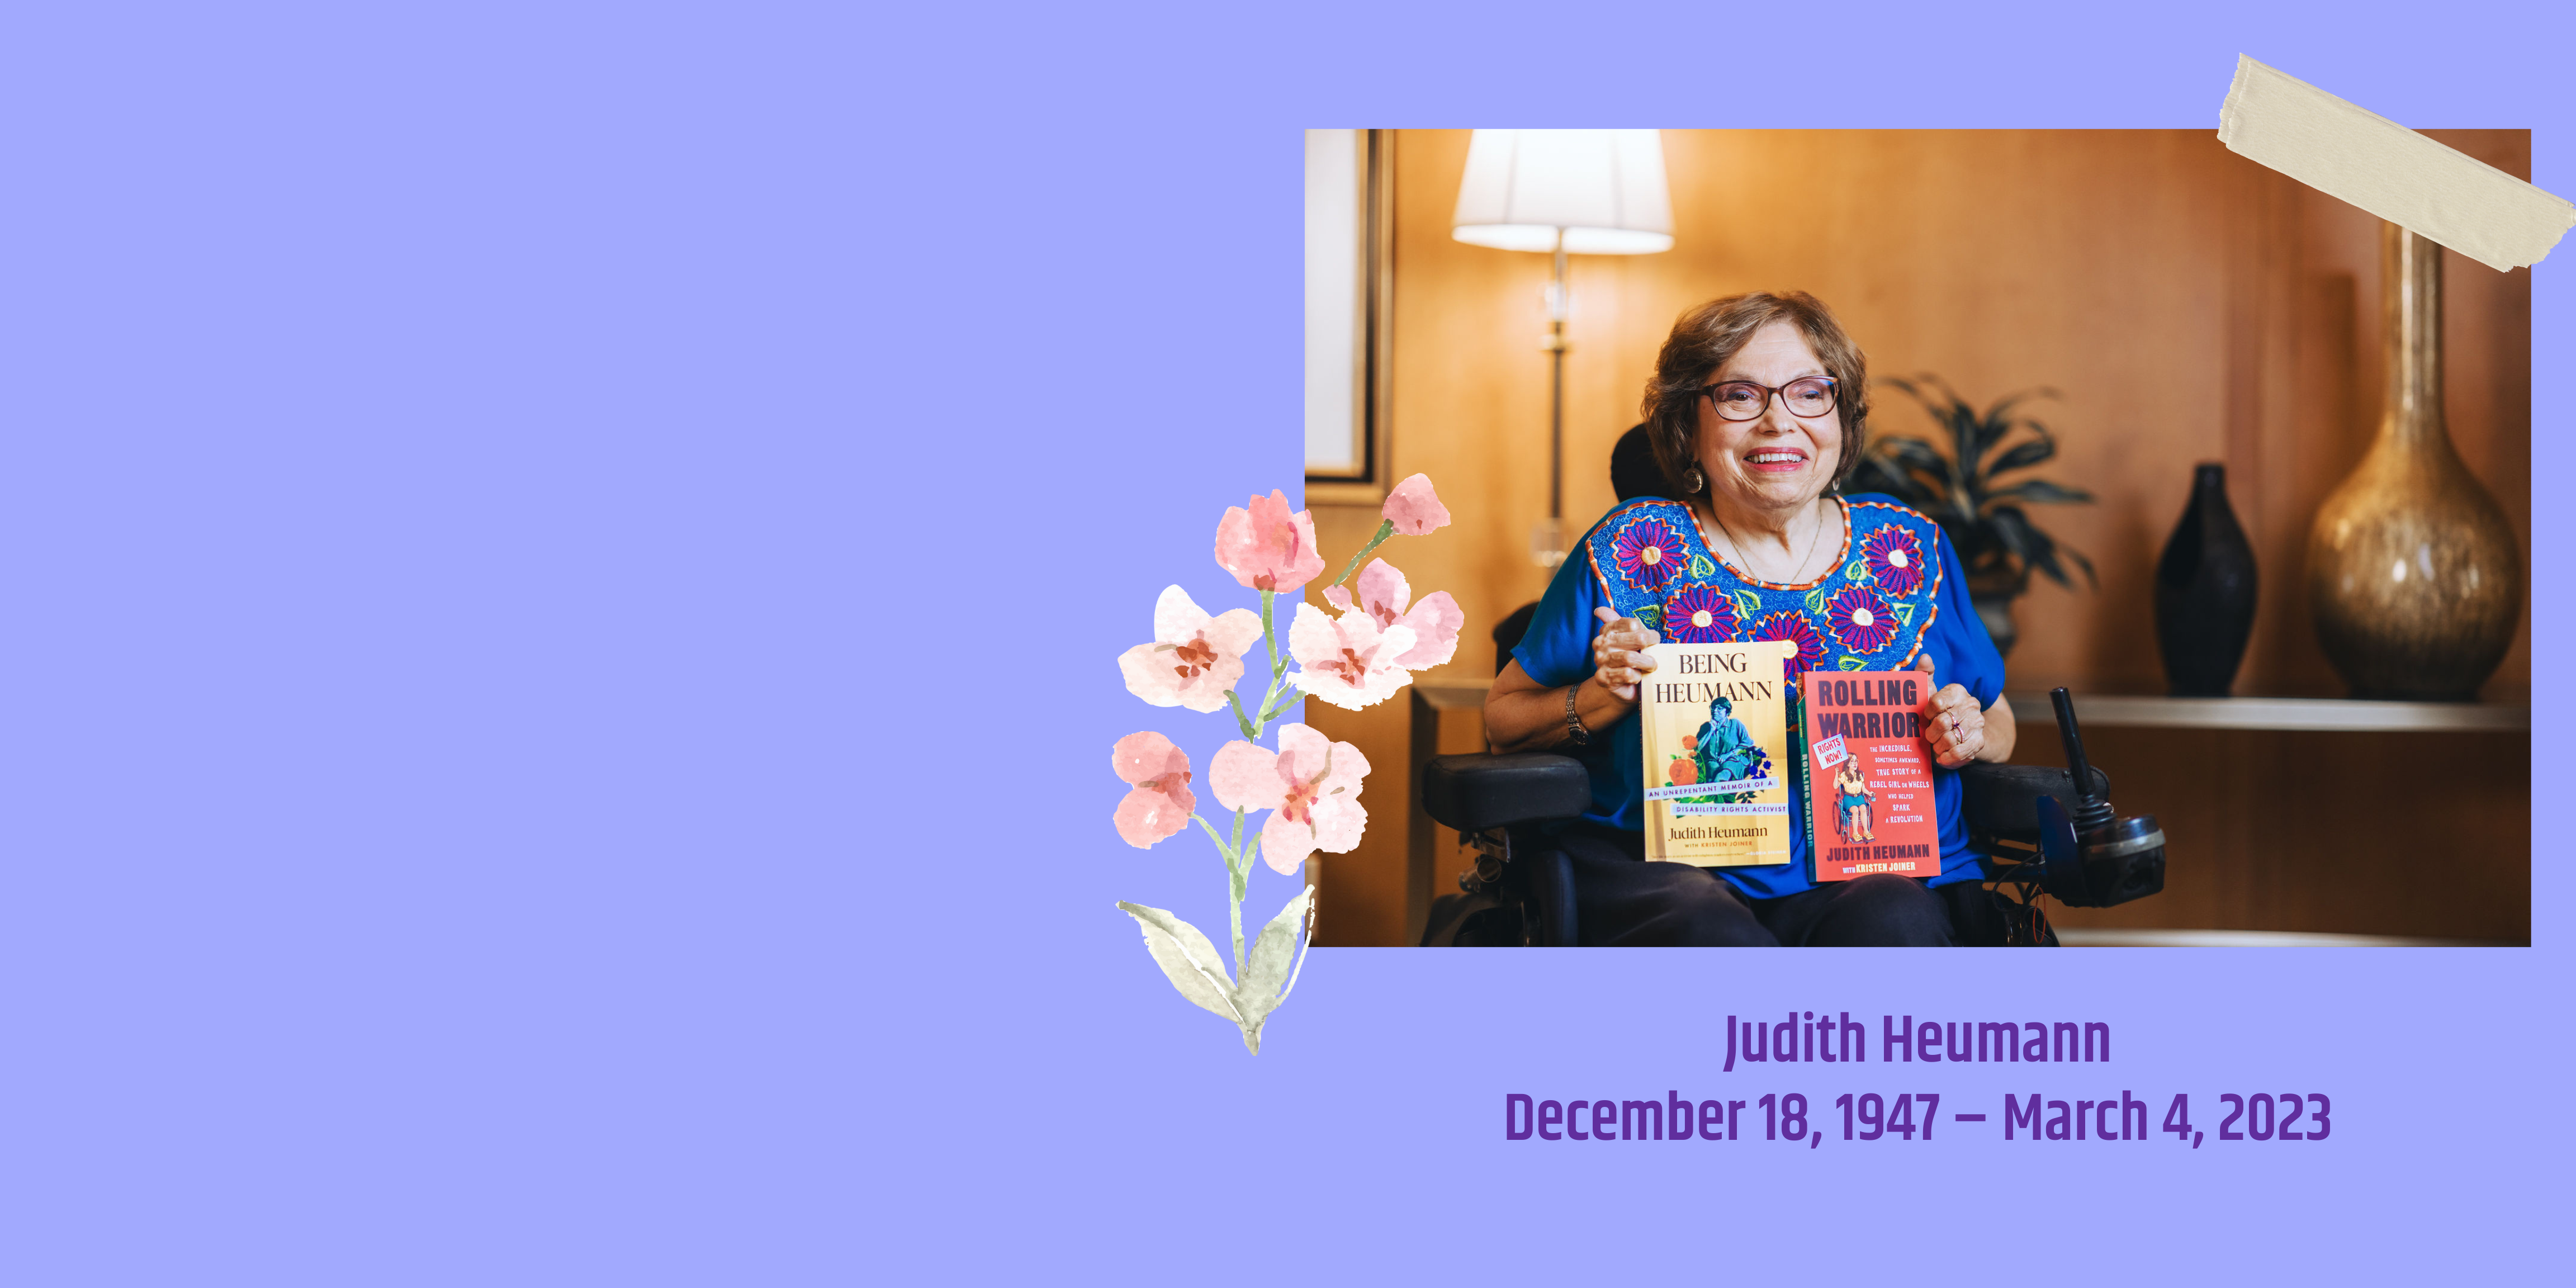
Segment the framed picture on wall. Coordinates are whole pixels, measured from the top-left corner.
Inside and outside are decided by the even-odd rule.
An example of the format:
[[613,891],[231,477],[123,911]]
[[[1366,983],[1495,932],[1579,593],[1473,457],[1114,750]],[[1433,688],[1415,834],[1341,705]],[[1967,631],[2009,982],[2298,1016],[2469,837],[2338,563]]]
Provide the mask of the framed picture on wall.
[[1393,181],[1391,171],[1394,130],[1306,130],[1305,308],[1305,479],[1308,504],[1380,504],[1389,486],[1391,266]]

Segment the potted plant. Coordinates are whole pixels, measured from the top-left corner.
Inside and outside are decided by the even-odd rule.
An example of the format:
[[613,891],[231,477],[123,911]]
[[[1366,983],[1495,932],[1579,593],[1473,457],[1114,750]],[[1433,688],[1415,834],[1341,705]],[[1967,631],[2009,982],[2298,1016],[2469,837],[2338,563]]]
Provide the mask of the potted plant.
[[[1875,441],[1849,481],[1851,492],[1886,492],[1935,521],[1949,539],[1966,573],[1971,600],[2000,652],[2009,654],[2018,634],[2009,610],[2036,571],[2072,588],[2064,563],[2070,561],[2097,585],[2090,561],[2034,524],[2024,507],[2031,504],[2091,503],[2090,493],[2034,477],[1999,482],[2000,476],[2044,463],[2057,454],[2053,434],[2042,422],[2014,411],[2027,398],[2060,396],[2046,387],[2005,396],[1980,413],[1938,377],[1927,373],[1914,379],[1890,378],[1883,383],[1913,397],[1947,432],[1947,449],[1926,438],[1891,434]],[[2006,447],[2004,443],[2018,431],[2027,433]]]

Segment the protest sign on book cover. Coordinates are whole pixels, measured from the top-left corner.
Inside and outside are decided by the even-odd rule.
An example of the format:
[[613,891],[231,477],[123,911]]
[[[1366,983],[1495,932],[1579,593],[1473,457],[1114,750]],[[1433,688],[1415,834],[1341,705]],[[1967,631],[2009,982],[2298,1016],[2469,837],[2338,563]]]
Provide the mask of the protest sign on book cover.
[[1657,666],[1639,687],[1646,806],[1645,857],[1709,866],[1775,865],[1790,862],[1790,816],[1785,768],[1790,762],[1784,666],[1797,647],[1792,642],[1764,640],[1745,643],[1664,643],[1648,649]]
[[1917,670],[1888,672],[1808,672],[1801,680],[1808,775],[1809,839],[1814,881],[1839,881],[1882,872],[1926,879],[1939,873],[1941,860],[1930,751],[1921,734],[1919,713],[1929,679]]

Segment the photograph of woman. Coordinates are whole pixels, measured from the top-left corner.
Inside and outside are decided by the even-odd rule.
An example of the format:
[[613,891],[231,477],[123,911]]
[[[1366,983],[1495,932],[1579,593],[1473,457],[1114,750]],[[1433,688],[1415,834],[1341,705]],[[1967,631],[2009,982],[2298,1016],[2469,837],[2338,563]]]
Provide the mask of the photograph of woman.
[[1733,714],[1731,700],[1721,695],[1711,700],[1709,719],[1698,728],[1694,756],[1700,784],[1724,784],[1761,776],[1766,756],[1754,737]]
[[[1867,443],[1868,379],[1864,352],[1820,299],[1795,291],[1731,295],[1685,311],[1661,348],[1642,408],[1662,494],[1632,498],[1603,516],[1558,569],[1484,705],[1495,751],[1550,750],[1582,759],[1593,783],[1593,807],[1549,835],[1571,860],[1580,943],[1610,945],[1938,945],[1977,940],[1989,910],[1961,815],[1958,766],[2009,758],[2016,733],[2001,658],[1971,605],[1957,557],[1934,522],[1882,495],[1840,493]],[[1642,859],[1643,776],[1637,688],[1656,668],[1645,650],[1664,640],[1711,641],[1731,638],[1793,640],[1800,648],[1788,671],[1917,668],[1934,681],[1922,713],[1932,755],[1943,858],[1940,875],[1924,880],[1884,873],[1820,885],[1810,881],[1803,835],[1792,829],[1792,862],[1775,866],[1710,868]],[[1693,757],[1708,775],[1731,753],[1734,721],[1715,708]]]
[[1859,756],[1849,756],[1843,761],[1834,779],[1838,802],[1838,831],[1845,844],[1873,841],[1873,819],[1875,795],[1861,769]]

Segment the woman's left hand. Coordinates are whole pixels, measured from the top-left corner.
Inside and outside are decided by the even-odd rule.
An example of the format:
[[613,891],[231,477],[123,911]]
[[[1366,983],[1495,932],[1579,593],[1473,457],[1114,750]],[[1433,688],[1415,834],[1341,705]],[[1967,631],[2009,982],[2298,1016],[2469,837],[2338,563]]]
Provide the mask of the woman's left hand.
[[[1958,768],[1979,757],[1987,748],[1987,715],[1975,697],[1961,685],[1954,683],[1941,687],[1926,698],[1920,710],[1926,740],[1941,767]],[[1929,654],[1919,657],[1916,668],[1929,677],[1935,666]]]

